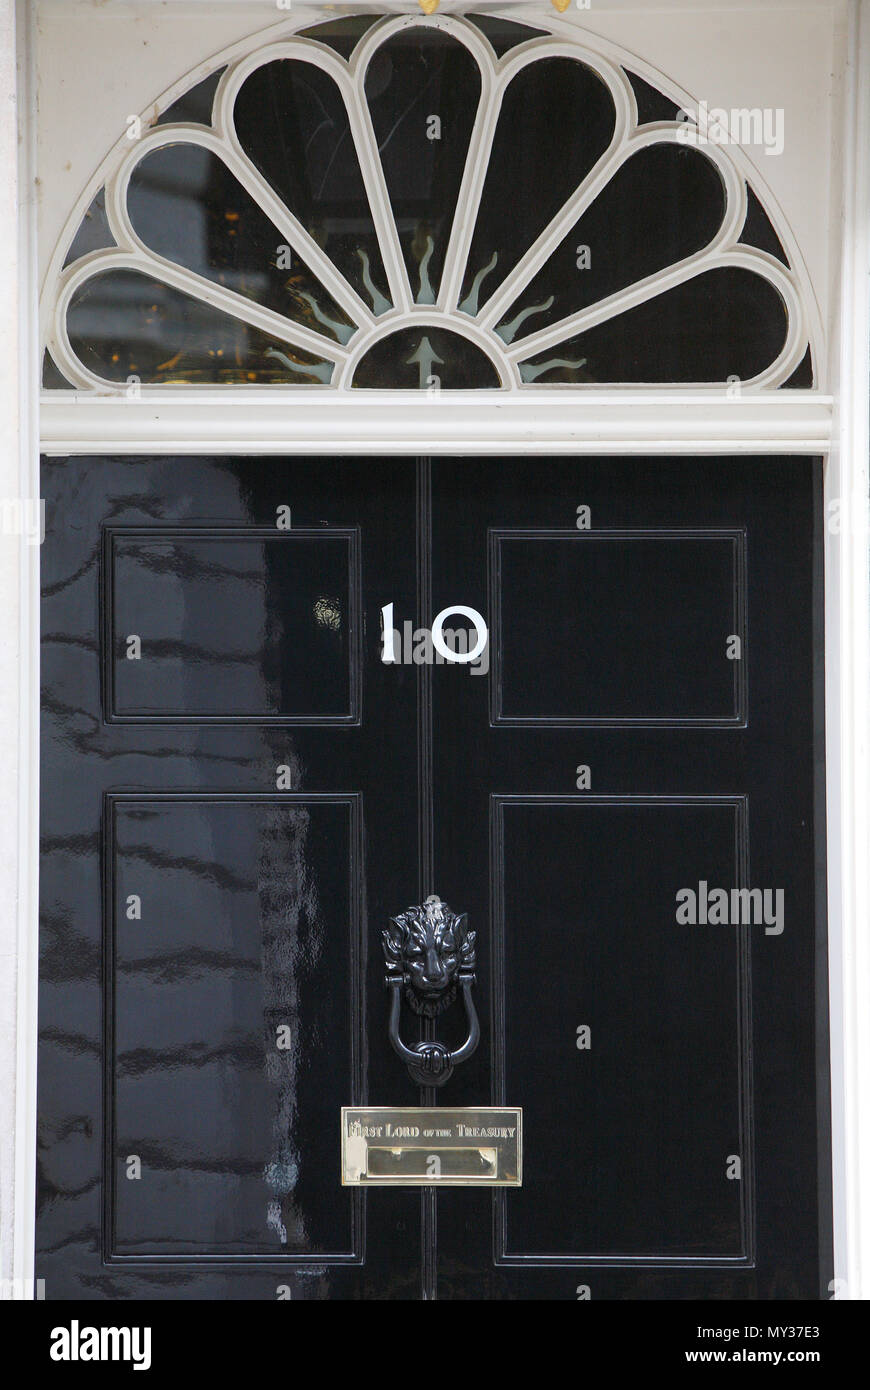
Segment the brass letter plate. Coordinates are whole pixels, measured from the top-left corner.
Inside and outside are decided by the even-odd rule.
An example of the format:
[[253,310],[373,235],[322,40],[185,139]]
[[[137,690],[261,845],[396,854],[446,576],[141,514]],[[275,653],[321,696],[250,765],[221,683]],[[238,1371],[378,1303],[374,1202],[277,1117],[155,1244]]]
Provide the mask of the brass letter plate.
[[342,1185],[383,1186],[522,1186],[522,1110],[518,1108],[498,1108],[342,1107]]

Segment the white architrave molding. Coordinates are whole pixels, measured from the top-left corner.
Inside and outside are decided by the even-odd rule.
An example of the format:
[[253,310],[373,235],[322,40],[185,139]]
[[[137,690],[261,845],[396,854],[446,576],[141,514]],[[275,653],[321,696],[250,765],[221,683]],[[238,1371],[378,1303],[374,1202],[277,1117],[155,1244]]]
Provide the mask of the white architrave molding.
[[[497,367],[504,393],[537,390],[521,367],[532,357],[715,268],[745,268],[774,286],[786,308],[786,340],[774,361],[740,386],[746,391],[776,389],[789,379],[810,345],[817,374],[823,360],[814,301],[802,263],[784,238],[795,271],[787,269],[772,255],[739,242],[746,214],[746,179],[759,190],[758,174],[748,172],[742,150],[719,142],[701,115],[701,126],[664,120],[639,129],[635,94],[620,64],[637,71],[638,61],[609,43],[546,14],[537,20],[553,34],[523,42],[498,59],[481,32],[458,16],[412,13],[379,20],[358,43],[348,63],[315,38],[295,37],[292,30],[312,24],[313,16],[293,19],[284,37],[272,39],[274,28],[217,56],[157,101],[149,114],[166,109],[178,93],[225,66],[214,101],[212,130],[186,122],[154,127],[132,143],[123,135],[89,187],[90,197],[105,182],[107,215],[118,248],[95,251],[64,269],[60,269],[83,212],[77,204],[57,248],[44,290],[41,316],[46,344],[63,375],[80,391],[125,393],[126,386],[96,376],[76,355],[67,332],[67,311],[74,295],[97,276],[115,269],[136,270],[333,365],[330,390],[349,391],[354,371],[371,346],[390,332],[439,325],[472,340]],[[584,309],[508,345],[496,332],[496,326],[581,216],[629,158],[653,144],[697,144],[721,174],[726,206],[719,230],[706,247]],[[425,27],[447,33],[468,50],[480,70],[481,94],[435,304],[415,302],[363,89],[370,61],[380,46],[405,30]],[[580,59],[606,86],[614,103],[615,124],[610,144],[571,196],[478,310],[462,312],[459,300],[503,97],[515,75],[531,64],[553,56]],[[127,208],[128,183],[139,162],[159,148],[186,143],[208,150],[226,166],[357,326],[352,337],[339,343],[151,251],[135,233]],[[393,308],[377,318],[264,179],[245,152],[234,127],[234,102],[245,81],[263,64],[290,58],[313,65],[329,76],[342,97],[367,193]],[[687,111],[695,110],[690,98],[657,74],[644,75]],[[581,394],[610,385],[574,387]]]
[[835,503],[840,525],[826,528],[826,713],[831,1039],[836,1298],[870,1300],[870,499],[870,424],[870,46],[870,0],[850,0],[843,140],[846,153],[841,262],[838,407],[832,448],[826,471],[826,517]]
[[[0,845],[0,1087],[0,1299],[6,1282],[13,1279],[17,1241],[15,1200],[18,1156],[14,1144],[16,1117],[17,968],[22,946],[17,909],[18,895],[17,843]],[[16,77],[15,48],[15,8],[11,0],[0,0],[0,177],[3,195],[0,204],[3,239],[8,251],[0,266],[0,303],[6,322],[21,322],[18,303],[18,195],[15,179],[17,132],[15,119]],[[2,664],[0,668],[0,755],[4,773],[0,787],[3,824],[14,824],[18,811],[19,746],[14,734],[19,714],[18,683],[13,673],[18,652],[17,618],[19,594],[19,571],[14,537],[3,536],[0,552],[0,585],[13,618],[2,630]],[[4,497],[18,496],[20,473],[19,440],[19,406],[16,334],[3,343],[0,382],[0,482]]]
[[590,393],[578,401],[576,392],[512,394],[496,392],[293,392],[290,396],[280,388],[185,391],[143,389],[129,396],[71,397],[69,393],[43,393],[43,448],[49,453],[225,452],[242,454],[435,452],[480,454],[504,452],[603,453],[821,453],[830,441],[832,399],[805,391],[729,398],[728,392]]
[[[0,1029],[0,1081],[4,1127],[11,1122],[12,1132],[3,1135],[3,1160],[0,1170],[0,1298],[20,1300],[33,1298],[35,1220],[39,815],[39,548],[19,536],[3,535],[2,544],[15,556],[16,579],[3,566],[0,644],[7,673],[3,683],[3,718],[9,737],[4,745],[2,886],[4,903],[2,968],[4,977]],[[35,71],[31,8],[27,0],[0,0],[4,133],[1,173],[8,254],[4,259],[3,300],[10,329],[3,345],[3,488],[5,497],[26,507],[39,499],[38,407],[39,354],[36,251]]]

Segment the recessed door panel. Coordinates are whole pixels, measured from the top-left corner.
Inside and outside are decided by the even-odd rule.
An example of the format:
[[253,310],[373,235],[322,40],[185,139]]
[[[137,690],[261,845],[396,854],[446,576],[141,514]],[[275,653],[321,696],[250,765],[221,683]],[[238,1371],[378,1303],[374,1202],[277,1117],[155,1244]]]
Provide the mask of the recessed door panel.
[[[505,1094],[515,1095],[536,1148],[522,1190],[503,1203],[497,1257],[508,1262],[550,1257],[585,1263],[603,1258],[719,1262],[750,1259],[748,1213],[753,1183],[728,1179],[728,1155],[751,1153],[749,1093],[752,1079],[745,987],[749,926],[677,922],[677,894],[709,874],[711,884],[740,888],[746,864],[746,804],[741,798],[613,798],[494,798],[493,957],[499,1015],[505,1020],[498,1064]],[[602,845],[618,846],[618,854],[602,854]],[[546,999],[547,1023],[542,1027],[541,1001]]]
[[745,666],[735,656],[735,639],[742,644],[745,624],[745,538],[738,532],[649,531],[491,531],[490,540],[493,640],[493,718],[498,723],[521,725],[735,725],[745,719]]
[[110,718],[204,722],[213,720],[334,724],[358,720],[359,563],[358,534],[354,531],[259,528],[105,528],[106,627],[106,703]]
[[[107,799],[108,907],[113,919],[107,1010],[109,1014],[107,1173],[111,1210],[107,1256],[288,1256],[334,1261],[362,1259],[360,1202],[331,1194],[322,1177],[334,1164],[333,1089],[353,1093],[361,1054],[361,805],[355,796],[191,796],[179,795]],[[142,1173],[132,1180],[129,1169],[138,1156]]]

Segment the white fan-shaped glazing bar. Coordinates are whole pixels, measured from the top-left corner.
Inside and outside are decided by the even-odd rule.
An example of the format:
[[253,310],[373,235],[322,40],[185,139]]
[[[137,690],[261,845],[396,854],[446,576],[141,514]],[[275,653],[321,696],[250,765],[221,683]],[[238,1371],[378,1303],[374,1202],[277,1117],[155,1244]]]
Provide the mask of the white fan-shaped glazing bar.
[[[214,127],[232,152],[231,170],[246,172],[246,188],[258,187],[257,199],[263,209],[344,311],[357,323],[370,327],[376,321],[372,310],[347,281],[331,260],[259,172],[244,150],[235,127],[234,112],[235,101],[245,81],[260,68],[274,61],[286,60],[307,63],[326,72],[335,83],[343,100],[352,136],[356,143],[353,113],[355,104],[348,67],[344,61],[324,45],[308,40],[296,38],[275,42],[241,59],[227,68],[219,83],[214,106]],[[372,200],[373,190],[363,168],[363,176],[380,243],[380,227]],[[387,202],[384,191],[381,197],[382,204]]]
[[[602,322],[680,283],[716,263],[717,253],[736,245],[745,222],[747,202],[745,181],[732,162],[719,151],[711,149],[701,158],[708,158],[717,168],[723,183],[725,206],[720,227],[707,246],[623,289],[512,344],[508,354],[513,358],[524,358]],[[514,273],[519,286],[510,300],[500,292],[486,305],[479,318],[482,327],[493,328],[509,310],[514,299],[545,264],[577,221],[606,187],[618,169],[639,150],[661,144],[678,143],[678,126],[663,125],[656,127],[647,127],[633,136],[614,156],[613,163],[591,187],[582,186],[531,248]]]
[[[236,46],[219,82],[214,101],[213,128],[189,124],[155,127],[127,150],[122,141],[111,158],[117,166],[106,175],[106,212],[120,250],[94,252],[58,273],[46,343],[60,369],[76,387],[118,390],[120,384],[96,377],[78,361],[69,344],[65,318],[73,293],[90,278],[111,267],[137,270],[288,343],[335,363],[331,389],[349,387],[357,363],[376,341],[410,323],[438,322],[475,342],[496,365],[506,389],[535,390],[520,378],[520,363],[713,268],[734,265],[753,270],[774,286],[785,304],[787,339],[776,361],[743,386],[774,389],[788,379],[806,351],[809,331],[799,276],[767,253],[737,244],[746,216],[746,179],[753,179],[740,150],[728,152],[713,140],[697,152],[716,164],[725,188],[726,204],[721,227],[706,247],[587,308],[507,346],[494,329],[574,225],[628,158],[646,146],[686,139],[686,125],[672,121],[639,127],[635,92],[621,64],[633,69],[632,59],[604,41],[567,32],[565,21],[549,20],[550,34],[521,43],[499,58],[476,26],[455,16],[413,14],[381,18],[359,39],[348,61],[314,38],[289,34],[247,54]],[[373,55],[397,33],[429,27],[450,35],[473,56],[480,74],[481,88],[435,306],[415,305],[365,94],[366,74]],[[140,159],[159,147],[188,142],[210,149],[225,165],[358,329],[344,346],[152,252],[134,233],[127,210],[128,181]],[[616,113],[610,146],[473,319],[457,310],[505,91],[522,68],[549,57],[566,57],[595,73],[609,90]],[[361,170],[393,307],[377,317],[261,174],[241,146],[233,119],[235,100],[245,80],[261,66],[283,59],[312,64],[327,74],[339,92]]]
[[[737,265],[753,270],[774,285],[784,301],[788,320],[786,345],[774,364],[753,382],[765,385],[787,379],[804,355],[807,334],[800,292],[793,274],[774,257],[738,243],[745,222],[747,207],[746,183],[743,175],[721,147],[710,145],[698,152],[716,165],[724,186],[726,202],[722,223],[715,237],[702,250],[512,344],[507,355],[515,361],[525,360],[718,266]],[[632,132],[593,192],[582,187],[552,222],[513,273],[521,292],[621,166],[639,150],[663,143],[684,144],[686,127],[679,123],[657,123]],[[478,317],[482,327],[493,328],[512,304],[501,288]]]
[[[725,268],[747,269],[770,283],[780,295],[784,305],[787,329],[783,346],[771,364],[755,376],[740,383],[746,389],[775,389],[787,381],[803,359],[808,345],[800,294],[792,276],[776,257],[752,247],[740,246],[710,254],[703,252],[669,271],[665,277],[652,277],[594,307],[588,322],[583,314],[562,321],[551,330],[533,335],[511,349],[508,355],[517,364],[580,333],[685,283],[712,269]],[[704,382],[680,383],[693,389],[721,386],[722,382]],[[626,383],[600,383],[595,383],[595,389]],[[566,332],[566,325],[577,323],[584,320]],[[557,328],[560,336],[553,336]],[[631,383],[636,388],[641,383]]]
[[[620,141],[614,140],[610,148],[529,249],[514,269],[481,310],[478,321],[492,330],[569,233],[573,226],[605,189],[622,166],[639,151],[657,144],[680,143],[680,133],[686,127],[676,123],[659,123],[628,132]],[[706,250],[731,244],[740,235],[746,216],[746,182],[733,163],[720,149],[711,147],[700,156],[709,158],[716,166],[723,183],[726,200],[722,223],[716,236]]]
[[[596,180],[598,173],[607,166],[628,135],[635,112],[633,92],[623,70],[599,55],[592,54],[570,42],[546,38],[531,40],[510,51],[492,70],[487,100],[481,103],[471,142],[458,205],[461,214],[455,218],[447,253],[438,304],[446,313],[456,312],[490,161],[492,145],[500,116],[504,94],[513,78],[525,68],[546,58],[557,57],[567,58],[594,72],[607,87],[614,105],[614,132],[609,146],[583,181],[581,188]],[[509,283],[516,274],[516,269],[507,278]]]
[[[469,190],[474,186],[474,163],[479,144],[478,137],[487,125],[486,114],[493,100],[494,66],[492,48],[472,25],[449,16],[426,18],[422,16],[403,16],[389,19],[372,26],[356,47],[350,61],[360,109],[369,128],[370,143],[366,146],[367,154],[375,153],[387,196],[379,154],[365,96],[365,81],[371,59],[380,48],[396,35],[405,31],[432,28],[449,35],[462,45],[476,61],[480,76],[481,88],[476,117],[468,150],[441,277],[441,289],[436,303],[443,310],[449,299],[445,291],[452,273],[451,256],[454,243],[458,243],[457,228],[470,220],[473,225],[468,202]],[[413,303],[413,293],[408,279],[397,231],[393,220],[392,233],[402,266],[402,273],[408,288],[408,303]],[[487,143],[485,158],[489,158]]]
[[[247,297],[160,255],[147,246],[136,233],[129,216],[127,197],[130,178],[141,160],[158,149],[181,143],[205,149],[231,167],[226,157],[226,146],[219,136],[205,127],[190,126],[160,127],[144,135],[106,184],[106,206],[111,228],[120,248],[137,253],[149,262],[153,274],[167,283],[263,330],[314,352],[334,358],[344,356],[344,349],[332,339],[311,330]],[[75,272],[80,263],[76,262],[62,274],[62,285]]]
[[494,53],[489,43],[473,25],[458,17],[447,15],[426,16],[420,13],[383,18],[369,28],[353,50],[349,62],[350,69],[360,84],[358,89],[362,95],[369,64],[376,51],[397,34],[409,30],[435,29],[448,34],[459,42],[472,54],[481,70],[488,69],[493,70],[496,65]]
[[[326,46],[309,39],[293,38],[274,43],[241,60],[226,71],[219,87],[215,104],[215,122],[241,160],[248,161],[235,128],[233,110],[238,93],[246,79],[259,68],[271,62],[283,60],[309,64],[322,70],[333,80],[343,101],[385,269],[390,297],[396,309],[407,311],[412,303],[411,293],[369,114],[346,62]],[[369,324],[375,320],[368,308],[363,321]],[[333,266],[333,275],[339,274]]]
[[[143,136],[106,185],[106,206],[112,231],[120,246],[140,250],[162,266],[170,266],[187,278],[186,283],[197,288],[197,296],[218,303],[217,296],[236,307],[228,311],[239,317],[245,317],[249,309],[268,316],[272,325],[281,325],[281,337],[291,332],[303,334],[317,352],[325,350],[329,356],[342,355],[342,348],[333,339],[300,325],[290,318],[258,305],[252,300],[158,254],[144,243],[133,227],[128,208],[129,183],[141,161],[156,150],[179,144],[195,145],[212,153],[237,177],[247,193],[272,221],[270,207],[263,207],[262,198],[268,196],[268,187],[251,166],[248,170],[238,165],[221,136],[204,126],[160,126]],[[339,275],[336,282],[345,290],[346,283]],[[275,224],[279,235],[284,235],[286,229]],[[347,311],[351,318],[356,304],[351,304]],[[293,246],[304,257],[301,247]],[[278,202],[276,212],[283,206]]]

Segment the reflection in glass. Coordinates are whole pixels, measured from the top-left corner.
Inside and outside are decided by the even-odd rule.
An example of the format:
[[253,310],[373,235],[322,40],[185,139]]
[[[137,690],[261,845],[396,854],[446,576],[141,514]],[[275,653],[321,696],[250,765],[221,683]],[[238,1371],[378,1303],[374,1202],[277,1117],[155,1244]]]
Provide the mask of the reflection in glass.
[[725,382],[731,375],[745,382],[765,370],[776,358],[786,342],[787,322],[783,301],[774,287],[750,271],[733,267],[714,269],[532,357],[520,367],[523,381],[548,383],[619,382],[656,383]]
[[446,248],[465,166],[465,160],[480,97],[480,72],[468,50],[448,35],[432,29],[403,30],[374,53],[367,72],[365,90],[389,194],[414,299],[417,303],[432,304],[437,297]]
[[333,365],[139,272],[121,269],[96,274],[75,293],[66,316],[71,346],[85,368],[108,381],[122,383],[133,377],[144,383],[231,384],[251,383],[326,384],[331,380]]
[[244,83],[235,102],[235,124],[242,147],[294,215],[373,311],[379,314],[390,306],[379,246],[343,98],[329,74],[311,64],[292,60],[277,60],[258,68]]
[[704,248],[719,230],[725,211],[725,189],[714,162],[698,151],[670,143],[643,148],[621,167],[504,316],[496,331],[508,343],[579,311]]
[[273,224],[220,159],[202,147],[174,143],[146,155],[136,166],[128,190],[128,207],[133,227],[146,246],[160,255],[336,341],[345,343],[354,331],[352,323],[314,277],[297,252],[289,247]]

